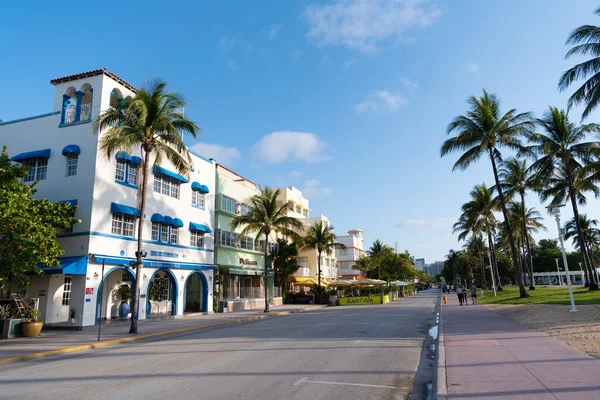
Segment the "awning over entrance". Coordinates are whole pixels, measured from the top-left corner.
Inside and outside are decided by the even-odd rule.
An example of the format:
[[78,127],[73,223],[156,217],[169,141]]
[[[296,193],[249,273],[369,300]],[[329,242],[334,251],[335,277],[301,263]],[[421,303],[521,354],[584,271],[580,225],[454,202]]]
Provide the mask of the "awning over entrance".
[[256,275],[260,276],[264,275],[264,271],[258,270],[235,268],[227,268],[229,274],[240,275],[250,275],[254,276]]
[[60,274],[81,275],[85,275],[87,267],[87,256],[77,256],[75,257],[68,257],[58,258],[60,265],[59,267],[41,267],[45,274]]

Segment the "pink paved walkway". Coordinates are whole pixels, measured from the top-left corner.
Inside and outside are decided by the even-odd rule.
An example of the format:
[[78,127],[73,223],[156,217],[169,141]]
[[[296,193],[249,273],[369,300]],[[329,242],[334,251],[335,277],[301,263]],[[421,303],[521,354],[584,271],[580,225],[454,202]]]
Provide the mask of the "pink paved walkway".
[[[531,400],[544,399],[600,399],[600,362],[586,354],[501,315],[483,305],[459,306],[456,294],[450,294],[448,304],[442,306],[442,317],[445,339],[448,399],[526,399]],[[564,312],[569,312],[569,307],[565,305]]]

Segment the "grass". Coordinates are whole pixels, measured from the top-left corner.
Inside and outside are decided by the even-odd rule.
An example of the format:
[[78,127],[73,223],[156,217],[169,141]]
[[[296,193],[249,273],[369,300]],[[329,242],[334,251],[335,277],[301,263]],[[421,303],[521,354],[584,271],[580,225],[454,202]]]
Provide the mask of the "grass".
[[[553,304],[570,305],[568,289],[566,286],[536,286],[536,290],[531,291],[527,290],[530,295],[530,298],[520,298],[518,287],[514,286],[503,286],[504,290],[497,293],[495,298],[492,290],[484,290],[484,297],[478,292],[478,302],[482,304]],[[573,292],[576,305],[595,304],[600,304],[600,291],[590,291],[586,288],[581,286],[573,286]]]

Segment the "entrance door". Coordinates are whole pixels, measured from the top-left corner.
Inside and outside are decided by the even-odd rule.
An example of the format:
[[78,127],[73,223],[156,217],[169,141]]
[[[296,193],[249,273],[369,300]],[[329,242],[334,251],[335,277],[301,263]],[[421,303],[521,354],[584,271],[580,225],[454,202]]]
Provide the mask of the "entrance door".
[[200,278],[197,273],[192,273],[188,278],[186,284],[186,293],[185,312],[202,312],[202,283]]

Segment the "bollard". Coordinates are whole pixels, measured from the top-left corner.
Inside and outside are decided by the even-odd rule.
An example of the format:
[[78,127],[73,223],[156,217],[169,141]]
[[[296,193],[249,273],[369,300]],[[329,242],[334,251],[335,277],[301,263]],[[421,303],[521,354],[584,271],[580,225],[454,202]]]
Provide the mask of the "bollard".
[[448,299],[446,295],[444,295],[443,298],[443,302],[444,304],[448,304]]

